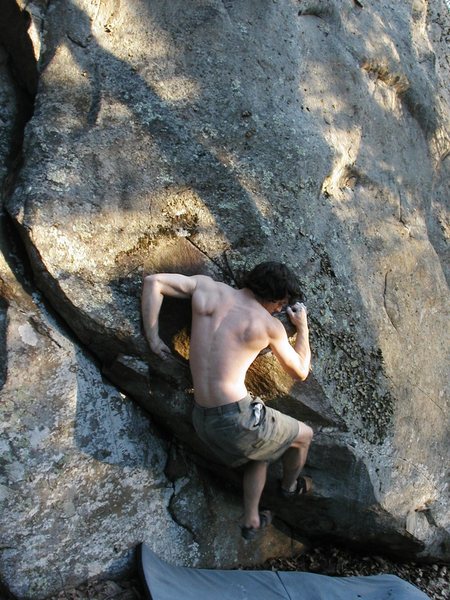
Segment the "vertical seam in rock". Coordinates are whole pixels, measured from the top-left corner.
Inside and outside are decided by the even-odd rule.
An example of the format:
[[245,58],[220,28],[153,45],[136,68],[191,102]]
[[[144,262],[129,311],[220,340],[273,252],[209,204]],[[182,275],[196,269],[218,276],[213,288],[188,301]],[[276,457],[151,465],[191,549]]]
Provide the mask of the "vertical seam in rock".
[[199,542],[195,533],[193,529],[187,525],[181,522],[181,521],[176,514],[176,511],[173,505],[176,499],[177,494],[176,491],[176,477],[172,480],[167,474],[167,467],[171,458],[171,453],[173,445],[171,441],[168,446],[167,453],[166,463],[165,467],[163,471],[170,482],[172,487],[172,493],[167,506],[167,509],[173,521],[180,527],[187,531],[191,535],[194,542],[198,544]]
[[193,529],[189,525],[185,524],[179,519],[173,506],[173,504],[176,498],[175,483],[173,481],[172,486],[173,492],[168,504],[167,508],[170,515],[173,521],[179,526],[185,530],[191,535],[194,542],[198,544],[199,542],[195,533]]
[[387,306],[386,298],[388,283],[388,274],[392,271],[388,270],[387,270],[385,274],[384,280],[383,299],[383,303],[386,314],[390,322],[393,327],[397,332],[398,334],[398,330],[389,313]]
[[192,240],[190,237],[186,237],[187,241],[193,246],[217,267],[223,272],[223,270],[222,265],[218,264],[220,263],[214,259],[210,256],[198,245],[194,242]]

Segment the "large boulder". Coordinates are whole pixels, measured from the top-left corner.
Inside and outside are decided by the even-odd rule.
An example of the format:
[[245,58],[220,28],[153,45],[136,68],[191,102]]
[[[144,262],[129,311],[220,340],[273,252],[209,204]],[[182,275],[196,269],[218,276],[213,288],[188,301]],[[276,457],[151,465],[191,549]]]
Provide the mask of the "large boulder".
[[360,544],[371,542],[393,553],[447,559],[450,555],[449,512],[445,475],[448,458],[448,418],[446,366],[448,319],[445,207],[448,176],[448,98],[443,95],[426,29],[427,3],[421,0],[375,4],[350,0],[223,2],[219,0],[117,3],[113,0],[52,3],[45,18],[45,47],[34,117],[28,125],[24,147],[25,161],[8,209],[24,238],[40,289],[91,352],[97,356],[112,379],[205,458],[209,458],[196,439],[190,421],[191,385],[188,368],[189,304],[167,301],[162,317],[162,333],[175,349],[176,359],[164,366],[149,355],[138,314],[143,274],[164,270],[208,274],[234,285],[239,269],[270,257],[285,261],[295,269],[309,308],[314,361],[308,384],[294,384],[268,354],[259,357],[249,373],[248,386],[271,404],[311,423],[317,432],[308,466],[318,483],[316,499],[288,508],[267,492],[287,522],[308,537],[330,536]]
[[[216,484],[199,471],[188,454],[169,435],[162,436],[146,413],[102,376],[97,362],[77,342],[66,326],[53,314],[40,293],[35,289],[19,242],[9,219],[0,208],[0,597],[42,599],[92,578],[119,577],[135,568],[134,548],[144,540],[160,554],[179,563],[208,567],[251,565],[279,555],[289,556],[301,550],[302,544],[293,541],[289,530],[269,529],[263,541],[247,544],[240,536],[241,501],[230,490]],[[11,47],[0,55],[0,116],[3,126],[0,130],[0,178],[3,182],[2,197],[7,195],[13,183],[21,137],[20,124],[25,117],[21,86],[6,66]],[[26,22],[17,10],[21,33]]]

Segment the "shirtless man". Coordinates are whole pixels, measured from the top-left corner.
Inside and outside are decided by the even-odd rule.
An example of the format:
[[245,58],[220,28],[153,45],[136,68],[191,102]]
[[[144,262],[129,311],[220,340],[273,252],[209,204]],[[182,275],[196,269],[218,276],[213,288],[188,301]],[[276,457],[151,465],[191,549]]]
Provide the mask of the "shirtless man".
[[304,380],[308,376],[311,358],[306,309],[304,305],[299,303],[287,308],[287,314],[297,330],[295,344],[291,347],[283,324],[272,315],[282,310],[293,294],[293,280],[291,272],[283,263],[267,262],[258,265],[246,275],[243,289],[236,289],[203,275],[156,274],[145,277],[142,296],[142,310],[144,329],[151,350],[164,361],[172,353],[159,336],[158,319],[164,296],[179,298],[192,298],[192,327],[190,349],[190,367],[193,379],[195,400],[193,423],[198,435],[221,461],[233,468],[245,464],[243,477],[244,515],[241,528],[243,537],[250,539],[263,527],[270,522],[270,512],[259,512],[259,503],[266,480],[268,463],[282,457],[283,475],[280,485],[280,494],[289,497],[308,492],[312,481],[299,475],[306,460],[313,433],[309,426],[263,404],[259,398],[253,399],[248,393],[245,384],[247,370],[262,349],[269,347],[288,374],[295,379]]

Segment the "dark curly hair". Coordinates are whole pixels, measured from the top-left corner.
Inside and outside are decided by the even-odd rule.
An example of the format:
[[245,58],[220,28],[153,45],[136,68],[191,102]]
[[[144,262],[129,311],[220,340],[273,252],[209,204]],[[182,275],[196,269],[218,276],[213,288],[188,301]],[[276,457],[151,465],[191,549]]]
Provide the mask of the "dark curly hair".
[[243,287],[249,288],[255,295],[259,299],[272,302],[277,302],[286,298],[290,304],[301,297],[301,293],[296,283],[294,275],[285,264],[271,261],[267,261],[257,265],[243,276],[242,281]]

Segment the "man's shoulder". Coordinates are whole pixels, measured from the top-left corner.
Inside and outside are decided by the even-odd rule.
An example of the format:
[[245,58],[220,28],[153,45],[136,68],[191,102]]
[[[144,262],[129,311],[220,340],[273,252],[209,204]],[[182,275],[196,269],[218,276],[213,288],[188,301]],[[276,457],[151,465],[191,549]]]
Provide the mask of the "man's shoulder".
[[197,275],[192,277],[195,279],[195,285],[194,296],[198,299],[205,297],[207,297],[211,303],[218,302],[220,298],[226,297],[233,289],[229,286],[219,281],[214,280],[210,276],[202,275]]
[[225,291],[230,291],[234,288],[220,281],[215,280],[211,277],[206,275],[196,275],[192,277],[196,280],[196,285],[197,289],[206,289],[210,290],[213,289]]
[[216,287],[220,284],[211,277],[206,275],[204,275],[198,274],[200,275],[195,275],[191,277],[196,281],[196,289],[198,290],[207,289],[211,289]]
[[201,274],[196,274],[198,275],[193,275],[192,278],[193,278],[199,282],[208,283],[206,282],[217,283],[210,276]]
[[260,331],[264,331],[267,336],[272,339],[285,335],[285,329],[280,320],[269,313],[261,307],[261,310],[258,310],[249,314],[249,318],[253,326]]
[[267,326],[268,334],[272,339],[286,336],[286,332],[285,328],[279,319],[271,315],[268,315]]

